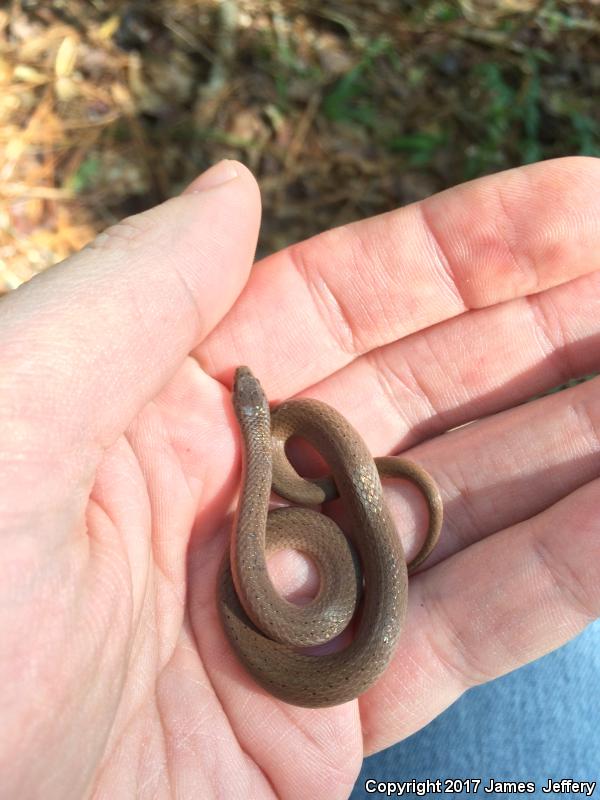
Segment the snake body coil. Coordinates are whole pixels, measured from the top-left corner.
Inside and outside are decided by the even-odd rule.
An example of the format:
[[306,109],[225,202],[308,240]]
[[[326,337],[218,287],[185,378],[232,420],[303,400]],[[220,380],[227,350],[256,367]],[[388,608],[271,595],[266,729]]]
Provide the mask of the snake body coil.
[[[398,458],[373,460],[359,435],[337,411],[316,400],[294,400],[280,405],[271,417],[262,387],[246,367],[236,370],[233,400],[243,439],[243,483],[230,546],[219,575],[218,604],[223,626],[236,654],[260,686],[287,703],[310,707],[332,706],[355,698],[371,686],[390,662],[406,614],[408,578],[403,548],[384,500],[378,469],[385,475],[399,475],[415,482],[424,493],[430,512],[429,532],[424,546],[410,567],[422,562],[437,540],[441,523],[441,500],[433,481],[420,467]],[[272,586],[266,567],[266,552],[287,547],[305,552],[316,562],[321,580],[318,596],[306,606],[297,606],[281,598]],[[331,469],[331,478],[312,481],[299,477],[285,455],[285,442],[292,435],[300,435],[316,448]],[[332,520],[313,510],[301,508],[268,509],[272,485],[278,494],[295,502],[314,505],[339,495],[349,512],[352,528],[346,532],[353,547]],[[360,599],[359,617],[350,644],[337,652],[314,656],[298,649],[330,640],[347,627]]]

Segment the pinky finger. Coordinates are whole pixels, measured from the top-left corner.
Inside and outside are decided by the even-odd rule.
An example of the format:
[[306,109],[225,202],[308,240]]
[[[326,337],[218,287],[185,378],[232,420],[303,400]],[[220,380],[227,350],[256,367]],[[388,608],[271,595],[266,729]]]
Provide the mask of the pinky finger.
[[563,645],[600,615],[600,517],[598,510],[600,479],[585,485],[535,517],[475,543],[413,579],[408,621],[395,658],[381,681],[360,700],[366,753],[374,752],[388,746],[417,731],[457,699],[468,688],[503,675]]

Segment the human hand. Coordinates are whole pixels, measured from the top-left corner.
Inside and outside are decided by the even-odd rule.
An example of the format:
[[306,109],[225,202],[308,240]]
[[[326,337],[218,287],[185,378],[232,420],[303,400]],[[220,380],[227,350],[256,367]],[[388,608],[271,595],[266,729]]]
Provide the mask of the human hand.
[[[515,408],[517,403],[572,376],[596,370],[600,296],[600,224],[596,218],[600,164],[590,159],[564,159],[485,178],[401,210],[323,234],[258,263],[244,288],[258,227],[258,196],[253,179],[238,165],[239,178],[203,192],[186,194],[107,232],[91,247],[4,299],[0,307],[2,397],[0,601],[2,714],[0,773],[6,797],[114,797],[183,795],[344,797],[349,792],[365,752],[372,752],[416,731],[472,685],[513,669],[570,639],[600,612],[600,521],[597,514],[600,409],[597,381]],[[322,711],[297,708],[276,702],[255,685],[234,658],[220,628],[215,605],[215,576],[228,534],[225,524],[237,483],[238,436],[224,383],[237,363],[249,363],[274,401],[301,392],[333,404],[355,424],[376,455],[405,450],[434,475],[444,494],[446,521],[441,542],[426,569],[411,580],[408,618],[395,658],[381,680],[358,701]],[[395,484],[389,493],[409,559],[420,546],[404,533],[422,512],[414,493]],[[502,411],[446,436],[446,429]],[[214,170],[201,177],[195,188],[215,180]],[[276,559],[280,571],[299,561]]]

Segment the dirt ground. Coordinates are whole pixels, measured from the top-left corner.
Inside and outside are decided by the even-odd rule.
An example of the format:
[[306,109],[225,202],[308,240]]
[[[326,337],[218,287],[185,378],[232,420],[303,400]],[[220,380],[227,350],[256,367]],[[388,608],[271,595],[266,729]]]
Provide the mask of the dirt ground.
[[108,224],[177,193],[204,168],[224,156],[240,159],[255,172],[262,188],[264,211],[259,256],[332,226],[403,205],[458,182],[515,165],[566,154],[600,155],[600,1],[478,0],[420,2],[407,0],[297,0],[167,0],[150,3],[109,0],[15,0],[0,4],[0,291],[7,291],[82,246]]

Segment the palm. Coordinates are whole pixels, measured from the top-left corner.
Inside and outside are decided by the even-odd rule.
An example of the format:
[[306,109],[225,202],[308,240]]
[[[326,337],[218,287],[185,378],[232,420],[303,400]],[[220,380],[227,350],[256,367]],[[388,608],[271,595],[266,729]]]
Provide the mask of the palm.
[[[79,479],[91,499],[58,563],[75,589],[76,626],[62,592],[45,609],[57,632],[51,644],[69,654],[50,674],[56,712],[69,691],[73,697],[62,734],[46,726],[41,742],[59,747],[64,771],[103,796],[209,792],[216,786],[226,796],[346,796],[363,755],[415,732],[472,684],[495,677],[563,643],[599,613],[597,489],[599,402],[596,382],[525,405],[518,403],[572,375],[596,371],[600,289],[600,229],[594,216],[594,188],[585,176],[597,167],[593,161],[566,161],[501,176],[436,197],[424,207],[413,207],[310,240],[261,263],[227,316],[193,353],[168,380],[130,381],[128,391],[138,398],[136,416],[106,411],[89,456],[95,475]],[[377,454],[407,450],[437,478],[446,503],[444,536],[427,569],[411,581],[409,617],[395,659],[381,680],[356,703],[316,712],[275,702],[252,682],[235,660],[222,634],[215,608],[215,576],[224,547],[237,478],[237,434],[222,379],[239,363],[249,363],[274,401],[303,391],[329,402],[348,416]],[[416,548],[423,513],[418,498],[395,485],[389,494],[410,557]],[[88,757],[83,766],[76,760],[83,742]],[[480,422],[440,435],[477,417]]]
[[[267,796],[275,784],[284,795],[299,781],[306,785],[318,762],[321,779],[350,788],[362,755],[359,722],[354,704],[327,711],[327,723],[319,713],[282,705],[260,691],[236,664],[223,635],[215,607],[215,579],[224,544],[226,523],[237,476],[222,465],[233,466],[235,437],[227,393],[189,359],[153,404],[144,409],[102,464],[92,494],[90,517],[93,521],[96,498],[102,498],[102,520],[108,517],[113,524],[92,526],[89,534],[120,557],[102,561],[97,594],[89,599],[94,610],[110,601],[104,617],[110,620],[106,655],[114,666],[115,684],[120,686],[108,706],[106,695],[98,695],[97,719],[104,718],[111,729],[96,782],[98,791],[113,797],[130,766],[123,753],[144,751],[141,781],[151,795],[178,774],[204,796],[216,780],[227,797],[243,791],[250,796]],[[311,752],[305,763],[299,763],[295,756],[299,750]],[[188,553],[189,529],[193,529],[190,559]],[[107,585],[116,587],[110,598],[104,589]],[[343,768],[334,766],[341,755]],[[220,767],[213,762],[217,749]],[[80,653],[81,665],[89,653]]]

